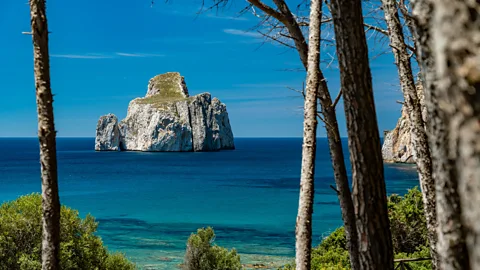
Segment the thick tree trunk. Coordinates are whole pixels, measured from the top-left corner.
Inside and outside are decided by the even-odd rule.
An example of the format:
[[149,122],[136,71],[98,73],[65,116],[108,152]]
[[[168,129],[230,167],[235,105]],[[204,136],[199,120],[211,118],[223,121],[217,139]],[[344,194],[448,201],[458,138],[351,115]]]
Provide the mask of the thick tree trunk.
[[314,199],[314,181],[316,146],[317,116],[317,91],[319,84],[320,37],[320,24],[322,13],[322,0],[311,0],[310,24],[312,28],[309,32],[309,49],[307,65],[307,81],[304,105],[304,125],[303,138],[302,161],[299,204],[296,225],[296,270],[310,270],[311,266],[312,223],[312,219]]
[[410,124],[411,138],[414,149],[414,154],[417,166],[418,173],[423,196],[424,209],[427,223],[428,235],[432,260],[433,269],[436,269],[438,260],[437,251],[437,238],[436,231],[437,227],[436,216],[435,183],[432,174],[432,164],[426,131],[422,115],[422,107],[418,98],[408,50],[404,39],[404,35],[402,26],[398,12],[397,0],[382,0],[382,5],[389,34],[390,42],[398,70],[401,88],[404,96],[405,104],[410,120]]
[[31,24],[34,52],[34,67],[36,90],[36,97],[38,117],[38,133],[40,148],[40,155],[42,186],[42,205],[43,209],[42,222],[42,270],[54,270],[59,269],[58,255],[59,251],[60,207],[58,192],[57,173],[56,147],[53,108],[53,98],[50,86],[48,39],[48,31],[46,13],[45,0],[30,0],[31,18]]
[[387,210],[387,201],[383,170],[383,163],[373,95],[371,74],[369,66],[368,51],[364,30],[362,13],[361,0],[332,0],[330,9],[333,17],[341,79],[349,140],[350,157],[352,165],[353,181],[353,199],[357,221],[357,230],[359,237],[360,269],[393,269],[393,256],[392,243]]
[[415,19],[415,37],[417,49],[418,61],[420,65],[422,80],[424,87],[425,101],[429,117],[427,124],[428,136],[432,160],[432,174],[435,181],[436,196],[437,222],[438,226],[437,231],[438,240],[437,249],[439,259],[438,266],[439,269],[468,269],[468,259],[461,220],[461,214],[460,199],[457,190],[457,183],[451,179],[456,179],[455,172],[450,169],[447,146],[449,141],[447,131],[446,114],[439,108],[440,101],[437,89],[437,75],[435,65],[435,59],[432,45],[438,41],[432,41],[431,30],[433,11],[433,4],[432,0],[412,0],[412,13]]
[[445,184],[455,189],[448,192],[459,194],[460,202],[461,217],[453,222],[462,222],[463,233],[456,236],[465,241],[468,253],[464,254],[463,247],[445,255],[452,256],[457,264],[453,265],[447,265],[444,269],[480,269],[480,142],[480,3],[476,0],[439,0],[433,2],[434,12],[434,17],[432,25],[433,44],[438,82],[437,88],[438,96],[438,104],[445,117],[447,139],[442,146],[447,148],[445,157],[447,166],[447,173],[450,177]]
[[[352,270],[360,269],[359,263],[358,238],[356,228],[355,214],[348,179],[343,151],[343,147],[341,142],[335,107],[333,104],[326,81],[319,66],[319,77],[320,82],[318,90],[318,97],[321,107],[321,112],[325,124],[336,185],[342,214],[342,218],[344,223]],[[267,14],[273,17],[286,26],[293,39],[303,65],[307,70],[308,46],[300,27],[294,17],[284,0],[273,0],[279,11],[272,8],[257,0],[247,0]]]

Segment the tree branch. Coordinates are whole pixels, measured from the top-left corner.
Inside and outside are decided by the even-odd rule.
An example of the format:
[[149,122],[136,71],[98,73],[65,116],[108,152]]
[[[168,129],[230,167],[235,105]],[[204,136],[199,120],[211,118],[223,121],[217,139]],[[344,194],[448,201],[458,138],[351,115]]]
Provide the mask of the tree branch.
[[336,98],[335,99],[333,104],[332,107],[335,108],[339,101],[341,97],[343,92],[341,88]]
[[367,27],[367,31],[372,30],[376,32],[380,33],[388,37],[389,36],[389,32],[386,30],[376,26],[365,23],[364,22],[364,26]]
[[285,16],[271,7],[263,3],[262,1],[258,0],[246,0],[250,3],[260,9],[264,12],[270,16],[274,17],[274,18],[283,23],[287,22]]

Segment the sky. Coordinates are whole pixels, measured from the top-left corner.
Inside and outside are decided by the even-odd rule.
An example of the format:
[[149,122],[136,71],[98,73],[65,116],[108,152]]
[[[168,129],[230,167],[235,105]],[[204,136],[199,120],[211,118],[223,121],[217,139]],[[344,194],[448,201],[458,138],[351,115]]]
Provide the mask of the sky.
[[[173,71],[180,72],[185,78],[190,94],[209,92],[226,104],[235,137],[301,137],[303,124],[302,99],[300,95],[288,88],[301,89],[305,78],[297,52],[277,44],[264,43],[262,37],[253,29],[260,21],[250,13],[242,15],[238,13],[245,5],[245,1],[233,0],[226,8],[197,14],[201,7],[201,0],[184,0],[158,1],[152,6],[151,0],[86,0],[82,1],[58,0],[48,0],[47,11],[50,34],[51,85],[55,98],[54,105],[55,121],[58,137],[95,137],[96,122],[101,115],[112,113],[123,119],[126,115],[129,100],[146,95],[148,79],[158,74]],[[0,37],[0,89],[2,96],[0,100],[0,137],[33,137],[37,135],[37,125],[31,36],[22,34],[31,30],[28,0],[0,0],[0,25],[3,33]],[[400,105],[395,102],[402,99],[393,58],[390,54],[379,54],[385,44],[369,36],[372,75],[379,128],[380,132],[394,128],[400,114]],[[340,87],[338,66],[334,63],[322,68],[334,99]],[[346,137],[344,109],[341,101],[337,109],[341,134]],[[326,48],[321,57],[328,59],[333,52]],[[318,133],[319,137],[327,136],[321,124]]]

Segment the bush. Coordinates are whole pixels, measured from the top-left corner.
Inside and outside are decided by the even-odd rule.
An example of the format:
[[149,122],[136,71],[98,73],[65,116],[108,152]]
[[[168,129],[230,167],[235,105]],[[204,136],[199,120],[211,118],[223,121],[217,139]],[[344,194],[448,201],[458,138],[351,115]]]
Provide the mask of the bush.
[[[42,231],[41,218],[42,214],[41,203],[41,197],[38,193],[20,197],[14,201],[4,203],[0,207],[0,270],[13,270],[20,269],[30,270],[41,269],[41,245]],[[89,215],[82,220],[77,211],[62,205],[61,212],[60,237],[61,241],[59,254],[60,262],[60,268],[66,270],[74,269],[120,270],[136,269],[134,265],[121,254],[110,254],[104,246],[101,238],[95,235],[98,224],[93,217]]]
[[230,250],[230,251],[225,248],[214,245],[213,244],[215,237],[214,230],[210,227],[198,229],[196,234],[192,233],[187,242],[187,247],[184,262],[182,265],[182,269],[187,270],[238,270],[242,269],[240,258],[235,249]]
[[427,246],[428,244],[426,221],[425,217],[421,192],[415,187],[402,197],[398,195],[394,194],[389,197],[388,206],[390,225],[394,250],[395,253],[413,253],[417,252],[419,247]]
[[[394,252],[396,259],[405,258],[425,258],[430,257],[428,244],[426,222],[423,210],[422,195],[420,191],[415,187],[402,197],[395,194],[391,195],[388,199],[388,211],[391,229]],[[320,245],[312,250],[312,270],[327,270],[350,269],[349,257],[344,228],[340,227],[323,239]],[[408,263],[412,270],[425,270],[432,269],[431,260],[415,262]],[[284,270],[291,270],[295,269],[294,264],[283,266]]]

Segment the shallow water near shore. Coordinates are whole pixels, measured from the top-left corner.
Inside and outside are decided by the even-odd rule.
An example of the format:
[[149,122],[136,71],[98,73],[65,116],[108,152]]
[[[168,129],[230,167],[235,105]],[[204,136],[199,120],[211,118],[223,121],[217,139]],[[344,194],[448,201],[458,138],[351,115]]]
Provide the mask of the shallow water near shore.
[[[110,250],[123,252],[143,269],[174,269],[181,263],[187,237],[199,227],[212,226],[216,233],[216,244],[230,248],[235,247],[242,256],[242,263],[258,263],[280,265],[291,260],[294,254],[294,228],[297,209],[302,138],[240,138],[235,140],[237,149],[232,151],[192,153],[94,152],[94,138],[58,138],[59,183],[61,203],[79,210],[82,216],[91,213],[99,223],[98,233]],[[34,138],[0,138],[0,202],[12,200],[21,195],[40,191],[40,183],[38,155],[38,141]],[[324,236],[342,224],[336,193],[330,187],[334,182],[326,139],[319,139],[317,157],[315,204],[313,220],[314,244],[318,244]],[[415,169],[412,165],[385,164],[385,174],[388,193],[404,194],[411,187],[418,185],[418,179]],[[345,151],[348,144],[343,140]]]

